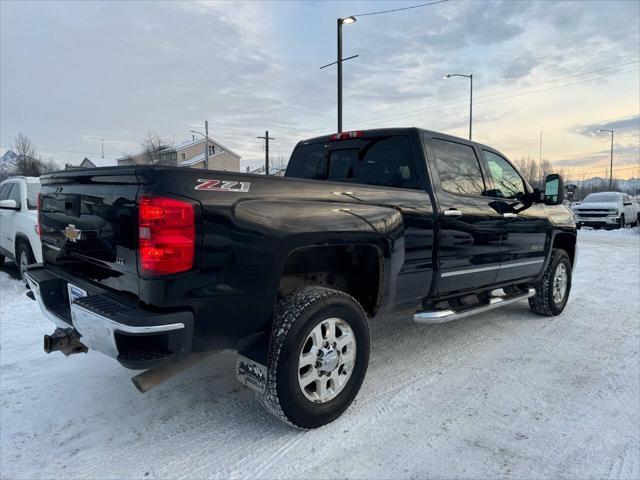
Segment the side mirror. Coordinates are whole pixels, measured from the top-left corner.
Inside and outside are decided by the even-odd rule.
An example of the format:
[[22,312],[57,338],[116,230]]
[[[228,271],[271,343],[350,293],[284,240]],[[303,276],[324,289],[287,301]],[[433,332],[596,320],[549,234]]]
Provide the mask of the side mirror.
[[5,209],[18,210],[18,208],[15,200],[11,199],[6,199],[4,200],[0,200],[0,207],[1,209]]
[[559,205],[563,203],[564,197],[564,188],[563,181],[561,176],[557,174],[548,174],[545,179],[545,204],[550,205]]

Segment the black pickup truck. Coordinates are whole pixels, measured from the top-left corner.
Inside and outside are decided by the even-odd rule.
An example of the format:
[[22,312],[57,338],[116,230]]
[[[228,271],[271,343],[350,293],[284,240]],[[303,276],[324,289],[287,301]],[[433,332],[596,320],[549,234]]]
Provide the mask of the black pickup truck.
[[347,132],[300,141],[293,152],[284,178],[173,167],[135,166],[64,171],[43,176],[38,215],[44,262],[28,268],[30,294],[57,329],[45,338],[45,350],[68,354],[97,349],[127,368],[150,371],[152,386],[212,351],[229,348],[238,352],[236,377],[257,392],[259,400],[277,417],[300,428],[314,428],[336,419],[353,402],[365,377],[369,356],[369,320],[398,309],[415,308],[414,322],[429,324],[450,321],[527,298],[534,313],[556,316],[563,311],[569,295],[576,256],[576,227],[571,212],[562,205],[563,188],[560,176],[548,175],[544,192],[532,189],[503,154],[490,147],[439,133],[412,128]]

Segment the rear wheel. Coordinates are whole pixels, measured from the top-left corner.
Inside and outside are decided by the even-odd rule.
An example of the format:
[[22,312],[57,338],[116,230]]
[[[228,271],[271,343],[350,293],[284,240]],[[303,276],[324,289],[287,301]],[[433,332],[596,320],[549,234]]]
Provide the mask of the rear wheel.
[[553,249],[551,257],[541,280],[534,284],[536,294],[529,299],[530,310],[538,314],[548,316],[552,316],[559,315],[565,308],[569,295],[571,287],[571,262],[566,252],[560,249]]
[[35,262],[35,260],[29,244],[23,241],[19,243],[17,251],[17,263],[19,270],[19,276],[21,281],[28,287],[28,283],[26,277],[26,270],[29,265]]
[[346,293],[322,287],[305,287],[291,294],[280,302],[276,309],[269,352],[267,381],[265,391],[259,398],[268,411],[280,419],[296,427],[307,429],[319,427],[334,420],[342,414],[354,400],[364,380],[369,361],[369,328],[365,313],[357,301]]

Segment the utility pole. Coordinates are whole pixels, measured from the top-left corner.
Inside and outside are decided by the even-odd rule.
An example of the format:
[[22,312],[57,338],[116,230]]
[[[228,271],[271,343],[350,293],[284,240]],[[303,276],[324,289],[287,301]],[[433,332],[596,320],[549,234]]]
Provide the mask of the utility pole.
[[539,162],[540,174],[541,186],[544,182],[543,174],[542,161],[542,140],[543,132],[541,128],[540,133],[539,154]]
[[101,158],[104,159],[104,139],[101,139]]
[[613,153],[614,135],[614,131],[612,130],[604,129],[600,129],[599,132],[609,132],[611,135],[610,159],[609,178],[609,190],[612,190],[613,168]]
[[204,168],[208,170],[208,144],[209,140],[208,129],[208,120],[205,120],[205,137],[204,158]]
[[260,139],[264,139],[265,141],[265,175],[269,175],[269,141],[271,140],[275,140],[275,138],[270,137],[267,129],[264,136],[259,136],[256,138]]

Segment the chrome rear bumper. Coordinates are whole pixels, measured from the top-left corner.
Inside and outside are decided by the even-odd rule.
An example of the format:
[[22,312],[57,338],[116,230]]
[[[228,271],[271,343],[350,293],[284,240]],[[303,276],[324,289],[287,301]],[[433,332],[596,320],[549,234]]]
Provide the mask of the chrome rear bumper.
[[[27,272],[26,277],[34,297],[43,315],[51,321],[56,327],[64,330],[77,332],[81,342],[89,348],[103,353],[124,363],[131,368],[144,368],[135,366],[136,362],[142,363],[160,359],[176,353],[185,353],[190,348],[193,320],[190,312],[154,313],[135,307],[131,307],[112,299],[106,295],[89,292],[89,296],[76,299],[71,305],[65,308],[64,301],[68,302],[68,297],[60,296],[59,292],[66,292],[66,280],[47,271],[37,270],[33,273]],[[149,353],[159,343],[168,348]],[[38,281],[37,276],[44,278],[42,284]]]

